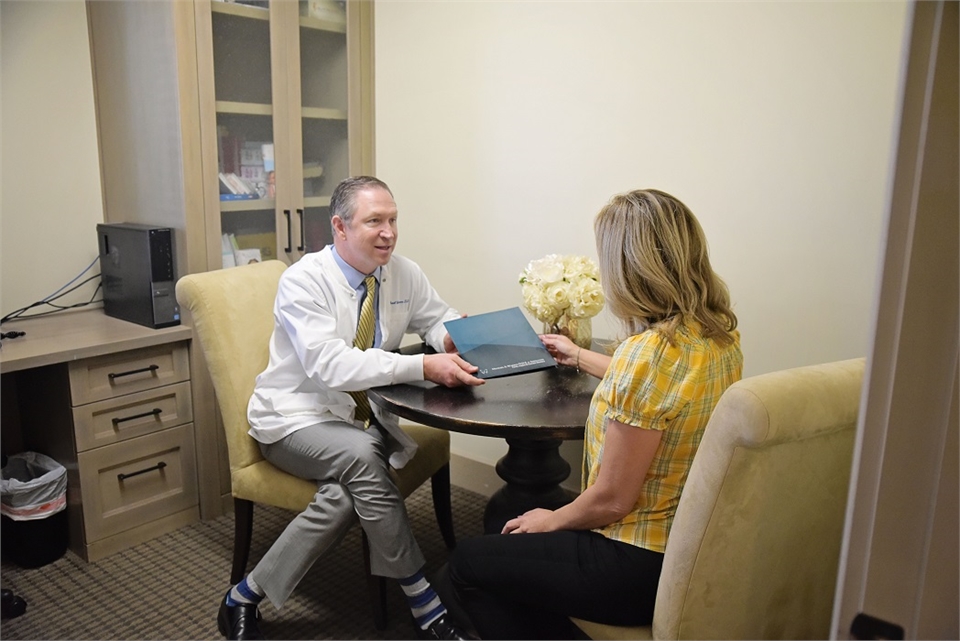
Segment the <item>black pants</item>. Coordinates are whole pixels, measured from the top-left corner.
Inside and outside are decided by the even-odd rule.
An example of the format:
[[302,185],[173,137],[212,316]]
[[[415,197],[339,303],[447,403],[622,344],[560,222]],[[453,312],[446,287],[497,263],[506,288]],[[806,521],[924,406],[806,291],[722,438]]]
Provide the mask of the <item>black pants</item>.
[[459,542],[448,563],[447,576],[438,577],[438,589],[451,588],[452,594],[442,595],[446,601],[456,599],[451,609],[454,614],[459,610],[483,639],[561,639],[584,638],[583,633],[569,620],[569,616],[612,625],[648,625],[652,619],[663,554],[612,540],[592,531],[562,531],[533,534],[488,535]]

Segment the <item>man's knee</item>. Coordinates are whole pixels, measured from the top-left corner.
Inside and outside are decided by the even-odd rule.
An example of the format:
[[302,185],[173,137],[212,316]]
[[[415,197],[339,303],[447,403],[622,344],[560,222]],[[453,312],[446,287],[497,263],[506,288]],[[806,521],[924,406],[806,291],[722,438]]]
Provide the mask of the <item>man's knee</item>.
[[355,513],[353,497],[344,485],[335,481],[321,482],[310,506],[324,513],[330,520],[352,518]]
[[358,480],[368,479],[378,482],[389,479],[389,464],[381,452],[374,447],[359,448],[353,452],[352,459],[346,467],[340,481],[347,485]]

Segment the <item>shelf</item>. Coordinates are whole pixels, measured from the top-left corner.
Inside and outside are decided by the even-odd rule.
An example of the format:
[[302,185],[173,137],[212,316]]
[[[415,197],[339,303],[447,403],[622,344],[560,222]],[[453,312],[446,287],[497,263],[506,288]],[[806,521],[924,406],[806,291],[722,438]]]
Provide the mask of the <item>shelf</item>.
[[346,33],[346,24],[344,23],[304,16],[301,16],[299,20],[300,26],[302,28],[339,33]]
[[220,201],[220,208],[221,212],[249,211],[264,210],[275,210],[275,199],[269,198],[259,198],[261,199],[237,200],[232,200]]
[[233,3],[228,3],[221,0],[213,0],[211,3],[211,8],[213,12],[242,17],[263,20],[269,20],[269,9]]
[[326,120],[347,120],[347,114],[344,110],[329,108],[302,107],[301,112],[303,118],[319,119]]
[[306,208],[313,207],[329,207],[330,203],[330,197],[321,197],[304,197],[304,205]]
[[[272,105],[268,104],[240,102],[222,101],[216,101],[216,109],[217,113],[224,113],[248,115],[272,116],[273,111]],[[335,110],[321,110],[324,111],[337,111]]]

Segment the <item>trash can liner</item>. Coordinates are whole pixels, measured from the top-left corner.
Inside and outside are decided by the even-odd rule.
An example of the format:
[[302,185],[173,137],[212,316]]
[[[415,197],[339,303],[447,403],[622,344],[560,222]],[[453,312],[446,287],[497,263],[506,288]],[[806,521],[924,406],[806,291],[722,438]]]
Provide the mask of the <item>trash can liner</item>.
[[16,521],[37,520],[46,518],[65,509],[66,503],[67,473],[64,467],[48,456],[34,452],[23,452],[9,456],[7,464],[2,470],[2,481],[0,481],[0,513]]

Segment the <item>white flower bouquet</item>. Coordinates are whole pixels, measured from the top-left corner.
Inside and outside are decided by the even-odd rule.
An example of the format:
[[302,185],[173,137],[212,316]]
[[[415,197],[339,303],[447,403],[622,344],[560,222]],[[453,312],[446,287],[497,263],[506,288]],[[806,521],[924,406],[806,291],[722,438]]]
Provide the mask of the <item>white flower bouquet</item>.
[[599,269],[592,259],[580,256],[550,254],[540,259],[531,261],[520,275],[519,281],[521,285],[524,306],[552,332],[565,334],[579,344],[584,341],[589,345],[591,328],[589,322],[578,322],[592,318],[602,310],[605,300],[599,280]]

